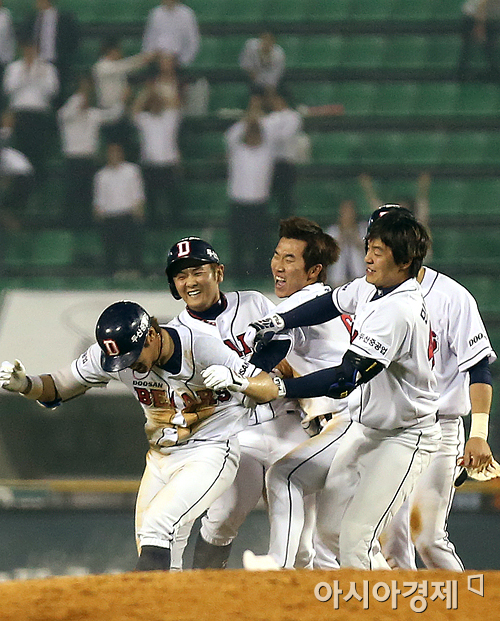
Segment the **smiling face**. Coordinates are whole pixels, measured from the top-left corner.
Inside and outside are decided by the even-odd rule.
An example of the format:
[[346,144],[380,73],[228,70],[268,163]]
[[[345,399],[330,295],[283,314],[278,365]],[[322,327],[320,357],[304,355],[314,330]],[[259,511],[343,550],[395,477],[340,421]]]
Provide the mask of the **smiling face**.
[[189,308],[196,312],[204,312],[219,300],[220,296],[219,286],[223,279],[224,270],[224,266],[213,263],[209,264],[205,263],[197,266],[184,268],[172,278],[178,293]]
[[321,271],[321,266],[317,265],[307,270],[305,266],[304,253],[307,245],[306,241],[282,237],[279,241],[271,261],[271,268],[274,279],[275,293],[279,298],[283,298],[288,297],[310,284],[316,282]]
[[393,287],[403,282],[409,278],[408,269],[412,262],[396,265],[391,248],[385,244],[378,238],[368,240],[368,247],[365,258],[366,268],[366,280],[378,288],[386,288]]

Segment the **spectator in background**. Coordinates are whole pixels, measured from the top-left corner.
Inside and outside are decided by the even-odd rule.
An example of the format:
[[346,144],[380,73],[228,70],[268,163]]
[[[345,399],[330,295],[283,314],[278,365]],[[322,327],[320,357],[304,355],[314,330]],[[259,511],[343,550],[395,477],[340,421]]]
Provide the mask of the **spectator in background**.
[[43,60],[38,57],[36,45],[30,41],[21,42],[22,58],[9,64],[6,69],[3,82],[4,90],[9,99],[9,107],[15,114],[15,122],[13,140],[14,146],[24,154],[29,159],[35,170],[35,176],[37,183],[41,182],[45,175],[45,166],[47,157],[50,153],[49,146],[51,142],[53,126],[52,107],[52,100],[58,94],[59,83],[56,69],[52,64]]
[[[397,197],[388,201],[381,201],[375,191],[372,178],[366,174],[360,175],[359,182],[363,190],[371,210],[377,210],[381,205],[389,203],[393,200],[394,203],[406,208],[413,213],[418,220],[427,227],[429,223],[429,194],[431,179],[430,173],[424,172],[419,175],[417,182],[417,190],[415,198],[407,197]],[[428,252],[427,256],[428,260],[432,253]]]
[[225,135],[228,163],[228,194],[231,204],[231,210],[229,227],[230,237],[231,261],[236,277],[261,277],[268,273],[270,257],[272,256],[272,223],[269,212],[269,202],[274,161],[273,157],[274,145],[272,130],[263,123],[259,98],[254,97],[251,101],[246,117],[229,128]]
[[156,227],[167,228],[173,220],[179,222],[184,212],[179,168],[180,156],[177,139],[181,118],[180,102],[171,89],[163,89],[153,82],[140,93],[132,108],[132,117],[137,127],[140,141],[141,164],[146,194],[148,223]]
[[67,221],[69,225],[81,227],[89,227],[92,222],[92,194],[93,180],[97,170],[97,159],[99,151],[99,130],[103,123],[119,118],[123,111],[123,102],[106,109],[96,108],[93,83],[90,75],[85,75],[80,78],[78,89],[58,111],[58,118],[61,137],[62,148],[65,158],[65,184],[66,188],[65,207]]
[[[95,219],[101,227],[104,255],[105,271],[107,275],[118,277],[122,275],[139,276],[143,271],[142,250],[142,226],[144,214],[144,188],[140,169],[137,165],[125,161],[124,151],[121,145],[113,143],[107,146],[107,165],[96,174],[94,182],[94,211]],[[125,261],[126,272],[119,271],[121,258]]]
[[336,240],[340,248],[340,255],[338,261],[329,268],[327,280],[332,287],[338,287],[356,278],[364,276],[366,267],[364,259],[365,255],[365,250],[364,237],[366,230],[366,222],[358,222],[356,203],[352,200],[346,199],[340,203],[337,223],[328,228],[326,232]]
[[[9,9],[3,6],[3,0],[0,0],[0,84],[2,81],[6,65],[14,60],[15,48],[16,44],[14,27],[12,17]],[[0,96],[0,109],[3,108],[3,96]]]
[[176,67],[182,67],[189,66],[194,60],[199,50],[200,38],[196,15],[192,9],[176,0],[162,0],[161,4],[149,12],[143,36],[143,51],[147,53],[159,53],[175,58]]
[[276,90],[271,90],[268,96],[269,107],[272,111],[263,121],[274,137],[274,167],[272,185],[272,193],[278,204],[279,219],[287,219],[294,212],[294,200],[293,193],[297,176],[297,160],[298,138],[303,126],[302,117],[297,111],[290,108],[287,102],[288,98],[287,92],[281,87]]
[[[152,61],[155,55],[141,53],[124,59],[120,38],[112,37],[103,42],[101,49],[101,56],[91,69],[95,84],[98,107],[109,111],[119,105],[123,106],[128,96],[129,91],[128,76],[144,67]],[[104,124],[103,135],[106,142],[111,143],[119,143],[125,146],[128,154],[132,150],[133,128],[126,116],[122,114],[120,118],[111,123]]]
[[75,17],[71,12],[59,10],[53,0],[35,0],[36,11],[29,16],[22,26],[23,37],[31,39],[37,46],[39,57],[43,60],[51,63],[56,67],[60,82],[60,103],[68,95],[70,83],[72,78],[72,69],[78,47],[80,35],[80,27]]
[[274,35],[269,32],[263,32],[258,38],[254,38],[247,40],[240,55],[239,61],[240,67],[247,73],[252,92],[261,92],[277,88],[284,74],[286,57],[283,48],[276,44]]
[[478,42],[482,47],[489,66],[491,78],[497,80],[500,76],[496,46],[496,41],[500,24],[500,0],[467,0],[462,6],[462,45],[460,53],[458,72],[460,80],[466,77],[474,40]]

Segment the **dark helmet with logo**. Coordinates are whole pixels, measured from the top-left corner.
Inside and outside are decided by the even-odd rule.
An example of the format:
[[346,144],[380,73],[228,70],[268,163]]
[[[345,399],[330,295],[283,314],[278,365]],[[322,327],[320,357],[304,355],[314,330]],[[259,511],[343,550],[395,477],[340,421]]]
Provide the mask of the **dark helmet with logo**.
[[212,246],[207,242],[198,237],[186,237],[175,243],[171,248],[168,254],[166,272],[171,292],[174,298],[179,300],[180,296],[178,293],[173,281],[174,276],[187,267],[194,267],[201,264],[208,263],[220,264],[220,259]]
[[109,306],[103,311],[96,324],[96,339],[102,350],[101,363],[104,370],[108,372],[115,372],[120,371],[132,365],[141,354],[151,322],[151,316],[138,304],[131,301],[119,301]]

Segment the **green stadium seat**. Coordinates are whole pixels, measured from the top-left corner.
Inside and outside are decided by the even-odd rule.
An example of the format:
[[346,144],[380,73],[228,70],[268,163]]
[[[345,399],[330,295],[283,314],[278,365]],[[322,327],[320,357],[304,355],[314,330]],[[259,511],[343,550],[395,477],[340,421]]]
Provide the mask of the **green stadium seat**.
[[420,0],[416,3],[415,0],[395,0],[391,14],[391,18],[397,20],[422,20],[431,18],[433,10],[433,6],[436,0]]
[[340,66],[344,68],[371,68],[380,66],[384,50],[385,41],[383,37],[371,35],[344,37],[341,52],[341,59]]
[[500,179],[488,179],[470,180],[466,182],[463,192],[463,209],[464,213],[472,215],[498,215],[499,211],[498,206],[500,194]]
[[304,36],[300,38],[301,43],[298,49],[298,55],[294,60],[293,66],[304,67],[333,68],[339,64],[342,44],[342,38],[335,36]]
[[228,67],[235,68],[239,67],[239,56],[243,47],[247,37],[243,36],[234,36],[232,35],[223,37],[205,36],[201,38],[200,50],[192,66],[197,68],[201,67],[206,68],[215,68]]
[[476,165],[484,163],[486,155],[487,143],[487,134],[483,132],[464,131],[449,134],[447,142],[443,152],[442,163],[447,164],[467,164]]
[[378,0],[374,2],[373,0],[352,0],[349,17],[352,19],[375,20],[384,20],[388,18],[391,12],[395,0]]
[[430,216],[432,221],[432,216],[456,216],[468,211],[464,200],[464,196],[469,182],[457,179],[436,179],[432,181],[429,192]]
[[396,115],[405,116],[411,113],[414,105],[414,100],[416,95],[417,85],[414,83],[378,83],[373,104],[373,113],[379,115]]
[[101,42],[98,38],[83,37],[80,42],[75,63],[80,69],[90,69],[95,62],[99,59],[100,55]]
[[474,262],[476,267],[493,261],[497,262],[500,258],[500,233],[494,228],[459,228],[455,229],[447,228],[435,227],[433,231],[433,259],[458,263],[463,262]]
[[70,230],[44,230],[37,232],[32,241],[33,245],[31,261],[34,267],[39,266],[68,266],[72,264],[73,260],[73,236]]
[[98,230],[73,230],[73,251],[75,264],[79,264],[99,266],[103,260],[103,250],[101,236]]
[[365,162],[373,164],[405,163],[424,167],[433,165],[437,162],[444,142],[444,135],[439,132],[372,132],[366,143],[364,158]]
[[329,20],[342,20],[352,16],[351,8],[352,0],[336,0],[333,2],[330,0],[306,0],[305,6],[307,18],[316,21]]
[[459,90],[458,84],[450,82],[433,82],[417,84],[417,91],[412,112],[412,114],[425,116],[426,115],[446,115],[454,113]]
[[122,40],[122,44],[123,54],[125,57],[135,55],[141,52],[142,46],[142,41],[141,37],[135,36],[137,37],[127,37]]
[[209,3],[211,8],[212,17],[211,21],[226,22],[258,23],[262,21],[265,9],[266,0],[254,0],[250,2],[247,0],[216,0],[218,1]]
[[423,65],[427,43],[427,39],[425,36],[403,35],[405,36],[394,36],[388,37],[386,41],[382,63],[383,67],[394,69],[409,68],[418,68]]
[[289,87],[295,105],[303,104],[309,106],[325,105],[339,103],[337,95],[338,90],[334,84],[330,82],[292,82]]
[[266,22],[280,21],[291,22],[303,21],[308,19],[308,14],[306,10],[306,6],[307,0],[295,0],[293,3],[288,0],[266,0],[264,3],[261,17]]
[[187,204],[186,209],[186,217],[195,216],[206,220],[207,223],[217,220],[222,222],[228,215],[228,211],[229,203],[226,188],[226,182],[216,181],[203,182],[201,181],[191,181],[185,188],[185,195]]
[[453,20],[460,16],[463,0],[439,0],[439,2],[432,2],[430,6],[431,6],[431,13],[433,18],[438,19],[448,19]]
[[455,112],[460,114],[479,115],[498,114],[500,111],[500,90],[497,84],[465,83],[461,83],[459,89]]
[[312,144],[312,157],[314,163],[326,163],[344,165],[359,163],[362,152],[361,134],[353,132],[334,132],[330,133],[310,132],[310,136]]
[[186,132],[181,138],[181,151],[186,159],[201,159],[207,161],[223,161],[225,154],[225,146],[222,132],[218,131],[209,131],[200,133]]
[[455,69],[458,62],[460,46],[461,45],[459,35],[440,35],[436,36],[427,37],[426,41],[427,45],[426,54],[424,60],[425,66],[438,69]]
[[28,268],[31,264],[31,256],[33,252],[33,241],[31,232],[19,230],[20,231],[11,231],[7,236],[7,242],[5,250],[5,254],[3,259],[5,267],[9,268]]
[[210,94],[209,109],[212,113],[222,108],[237,109],[246,109],[249,98],[249,89],[247,85],[243,83],[231,82],[214,82],[210,87]]
[[352,82],[346,82],[338,84],[336,91],[335,103],[343,104],[346,116],[365,115],[370,114],[374,112],[373,107],[377,87],[374,83]]

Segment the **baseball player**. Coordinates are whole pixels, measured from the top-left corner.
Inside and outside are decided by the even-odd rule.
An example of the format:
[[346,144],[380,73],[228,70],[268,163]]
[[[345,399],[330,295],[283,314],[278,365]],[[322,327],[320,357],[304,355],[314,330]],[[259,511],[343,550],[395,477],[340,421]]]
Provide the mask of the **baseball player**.
[[[448,537],[447,520],[455,492],[454,483],[461,465],[480,471],[487,469],[493,460],[491,450],[487,442],[488,424],[492,395],[491,373],[489,366],[496,358],[474,298],[463,286],[447,276],[427,267],[422,267],[417,278],[420,283],[432,324],[435,341],[435,371],[439,396],[438,404],[442,441],[428,468],[418,482],[410,497],[389,525],[384,535],[383,551],[390,564],[405,569],[416,569],[414,541],[418,552],[426,567],[462,571],[463,565]],[[463,418],[472,410],[472,423],[469,438],[464,448],[464,433]],[[388,212],[381,208],[377,217]],[[410,537],[410,523],[415,524]]]
[[250,411],[239,394],[205,389],[200,372],[215,360],[246,376],[261,372],[251,364],[243,360],[217,339],[184,324],[178,318],[163,327],[139,305],[129,301],[119,301],[105,309],[96,324],[96,342],[68,367],[50,375],[27,376],[21,362],[3,362],[0,368],[0,384],[3,389],[20,393],[51,407],[96,387],[106,386],[111,380],[119,380],[128,387],[142,406],[146,419],[145,430],[150,446],[136,504],[136,533],[140,554],[136,569],[142,571],[170,568],[172,542],[179,528],[203,513],[231,484],[236,474],[239,458],[238,432],[246,427]]
[[418,478],[427,466],[441,439],[440,429],[436,419],[437,403],[436,381],[433,372],[433,344],[427,309],[416,278],[430,242],[426,229],[411,216],[404,213],[391,212],[374,222],[367,236],[366,276],[291,310],[253,324],[257,345],[270,341],[275,334],[289,328],[322,323],[344,313],[354,315],[350,344],[339,365],[293,379],[270,378],[262,373],[259,379],[241,378],[220,366],[210,367],[203,374],[206,386],[213,389],[237,390],[261,400],[281,396],[300,398],[326,395],[334,398],[347,397],[358,386],[362,387],[358,407],[352,409],[351,420],[331,464],[323,493],[325,500],[318,510],[318,532],[339,559],[341,566],[368,569],[390,568],[380,552],[379,537],[387,524],[409,495]]
[[[237,476],[232,486],[211,506],[203,519],[194,554],[193,568],[225,568],[229,556],[232,543],[248,513],[255,507],[263,491],[265,473],[269,466],[291,449],[309,437],[301,425],[301,411],[297,402],[281,401],[257,406],[252,413],[248,427],[238,435],[241,451],[241,458]],[[244,335],[249,323],[268,315],[276,306],[260,293],[253,291],[222,293],[219,288],[224,276],[224,267],[212,246],[199,238],[189,236],[173,245],[168,255],[166,271],[172,295],[186,303],[186,308],[179,316],[179,321],[198,330],[206,330],[218,337],[244,360],[250,359],[253,350],[245,343]],[[304,286],[317,279],[322,268],[314,254],[299,284]],[[300,562],[305,565],[312,561],[311,533],[304,533]],[[290,346],[290,338],[279,342],[272,358],[277,362],[284,358]],[[180,566],[180,550],[174,550],[176,566]],[[274,363],[260,360],[258,364],[272,368]],[[188,533],[185,528],[180,537],[185,543]]]

